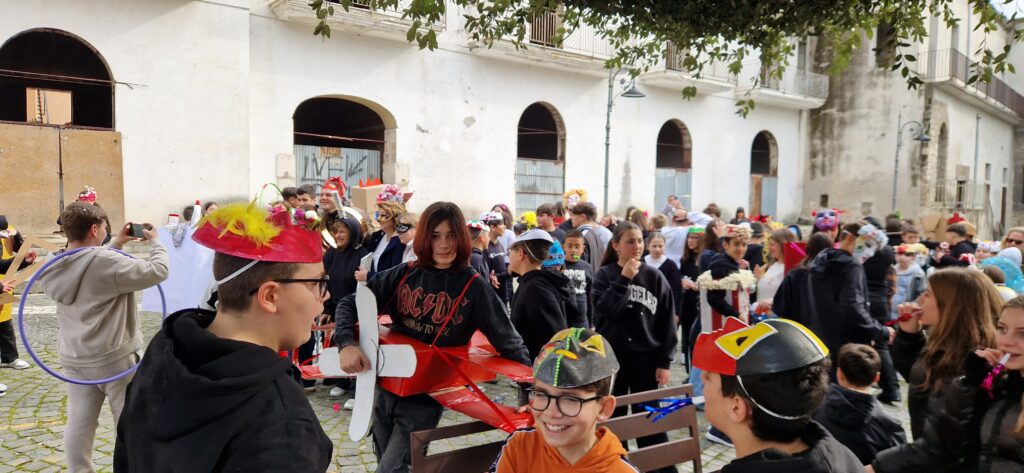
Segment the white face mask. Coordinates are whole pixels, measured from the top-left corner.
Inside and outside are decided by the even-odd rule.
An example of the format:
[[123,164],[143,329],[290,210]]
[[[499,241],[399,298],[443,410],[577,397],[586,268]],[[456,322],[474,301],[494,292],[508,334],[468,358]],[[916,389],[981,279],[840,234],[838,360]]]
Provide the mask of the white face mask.
[[877,243],[872,240],[860,238],[862,239],[858,239],[857,245],[852,255],[854,259],[858,264],[862,264],[869,259],[875,254],[877,247]]

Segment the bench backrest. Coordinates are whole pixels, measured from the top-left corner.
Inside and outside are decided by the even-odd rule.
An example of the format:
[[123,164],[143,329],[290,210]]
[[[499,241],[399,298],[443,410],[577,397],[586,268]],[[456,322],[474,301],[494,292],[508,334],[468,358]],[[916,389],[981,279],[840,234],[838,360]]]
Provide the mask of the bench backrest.
[[[623,441],[665,432],[686,429],[684,438],[631,451],[628,458],[640,471],[649,471],[668,466],[692,461],[695,473],[701,473],[700,448],[696,409],[692,406],[687,406],[668,415],[656,422],[652,422],[644,412],[614,418],[603,424],[611,430]],[[470,472],[484,472],[489,468],[498,454],[503,441],[491,442],[427,456],[427,447],[430,442],[496,430],[491,426],[482,422],[472,422],[428,430],[413,432],[411,436],[412,473]],[[693,396],[692,385],[682,385],[617,397],[617,405],[624,405],[683,395]]]

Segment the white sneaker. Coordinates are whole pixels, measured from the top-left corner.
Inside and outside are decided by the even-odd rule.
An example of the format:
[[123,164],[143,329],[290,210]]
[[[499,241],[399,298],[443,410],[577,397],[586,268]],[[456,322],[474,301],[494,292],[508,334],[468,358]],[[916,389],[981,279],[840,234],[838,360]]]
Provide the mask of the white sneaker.
[[7,389],[8,389],[6,385],[1,383],[0,384],[0,397],[6,395]]
[[0,367],[12,368],[17,370],[21,370],[29,368],[31,364],[19,358],[10,363],[4,363],[0,364]]
[[344,403],[343,408],[343,409],[348,410],[353,410],[355,406],[355,400],[354,398],[353,399],[349,399]]
[[332,387],[329,393],[330,398],[331,397],[339,397],[343,396],[347,391],[346,390],[341,388],[342,387],[334,386],[336,387]]

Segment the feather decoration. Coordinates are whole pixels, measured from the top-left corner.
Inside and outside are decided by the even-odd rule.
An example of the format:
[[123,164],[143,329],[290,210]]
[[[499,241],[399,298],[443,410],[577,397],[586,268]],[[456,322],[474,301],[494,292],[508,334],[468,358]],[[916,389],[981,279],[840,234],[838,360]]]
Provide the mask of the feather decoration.
[[230,232],[237,235],[247,237],[259,246],[269,246],[271,241],[282,231],[269,220],[269,213],[264,207],[257,205],[255,201],[247,203],[226,204],[202,219],[199,223],[199,227],[208,222],[215,228],[223,229],[220,236]]

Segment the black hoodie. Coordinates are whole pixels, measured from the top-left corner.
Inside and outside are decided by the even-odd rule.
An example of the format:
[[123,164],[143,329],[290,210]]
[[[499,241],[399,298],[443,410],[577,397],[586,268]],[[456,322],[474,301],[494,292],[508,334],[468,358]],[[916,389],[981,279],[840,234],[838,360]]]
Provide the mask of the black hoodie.
[[[460,306],[437,341],[438,347],[467,345],[475,331],[479,329],[503,357],[527,365],[531,364],[521,338],[512,326],[506,310],[486,278],[478,276],[470,282],[476,272],[467,267],[463,270],[439,269],[423,266],[401,265],[377,274],[366,283],[376,297],[378,310],[382,314],[389,314],[393,323],[390,329],[429,344],[433,342],[439,328],[444,324],[453,303],[469,284]],[[333,338],[335,345],[342,347],[355,343],[355,329],[357,318],[355,295],[351,294],[340,300],[335,313],[336,327]]]
[[569,327],[584,327],[586,323],[585,314],[581,314],[572,303],[573,296],[568,277],[559,272],[539,269],[528,272],[518,278],[519,285],[512,299],[511,320],[517,332],[521,335],[530,355],[531,360],[535,359],[543,347],[556,333]]
[[871,345],[872,341],[888,337],[889,333],[886,328],[870,316],[866,280],[863,267],[855,261],[849,253],[839,249],[828,249],[823,251],[814,259],[805,282],[805,295],[800,302],[807,305],[798,311],[804,322],[826,345],[833,352],[837,352],[845,343],[858,343]]
[[906,443],[906,435],[902,426],[882,410],[876,399],[871,394],[858,392],[833,384],[824,402],[815,413],[814,420],[820,423],[841,443],[850,449],[863,465],[869,465],[874,459],[878,452],[894,446]]
[[594,280],[593,298],[595,302],[594,321],[597,331],[607,338],[620,358],[632,354],[641,354],[650,356],[658,362],[657,367],[666,369],[670,367],[678,340],[674,318],[673,296],[667,280],[661,272],[647,264],[641,264],[638,274],[631,280],[622,276],[622,267],[615,262],[599,268]]
[[473,247],[470,259],[470,267],[472,268],[489,282],[490,274],[490,269],[485,252],[483,250]]
[[269,348],[245,342],[219,338],[206,330],[217,314],[199,309],[185,309],[169,316],[151,341],[128,389],[118,425],[114,459],[114,472],[125,472],[324,472],[330,465],[333,444],[324,432],[301,387],[295,380],[297,374],[289,359],[281,357]]
[[[721,253],[714,257],[709,267],[710,274],[714,280],[724,279],[730,275],[739,271],[739,264],[726,253]],[[710,290],[706,292],[709,306],[715,311],[724,317],[739,317],[740,313],[732,303],[726,300],[727,291],[723,290]]]
[[[508,303],[510,301],[512,292],[512,277],[508,270],[507,258],[506,257],[507,251],[497,239],[489,243],[486,253],[486,257],[489,268],[494,272],[499,283],[499,287],[494,289],[498,295],[502,302]],[[482,275],[488,278],[489,275]]]
[[343,297],[354,293],[358,284],[353,275],[358,268],[361,258],[369,254],[368,250],[360,244],[362,240],[360,225],[357,221],[349,218],[340,219],[347,226],[349,233],[349,243],[346,249],[330,248],[324,255],[324,268],[330,279],[329,284],[330,298],[324,303],[324,313],[333,315],[338,302]]
[[721,469],[721,473],[862,473],[864,468],[853,453],[834,438],[819,424],[811,421],[799,438],[811,448],[794,456],[775,449],[767,449],[732,461]]
[[594,274],[593,269],[589,263],[582,259],[575,262],[566,259],[562,272],[570,279],[570,287],[574,295],[573,303],[579,312],[586,314],[587,324],[588,327],[593,327],[593,312],[592,293]]

